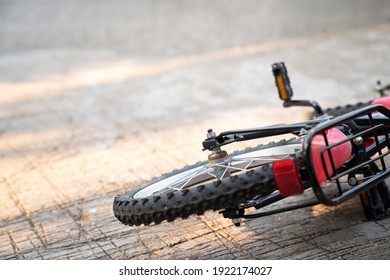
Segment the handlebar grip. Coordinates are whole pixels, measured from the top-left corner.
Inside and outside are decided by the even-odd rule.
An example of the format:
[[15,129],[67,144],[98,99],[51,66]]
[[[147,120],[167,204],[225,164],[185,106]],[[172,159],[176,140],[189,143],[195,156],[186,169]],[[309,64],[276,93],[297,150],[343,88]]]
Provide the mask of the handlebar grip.
[[291,101],[291,97],[293,96],[293,92],[292,89],[285,64],[282,62],[278,62],[280,63],[276,63],[272,64],[272,71],[275,78],[275,82],[278,89],[280,99],[284,101]]

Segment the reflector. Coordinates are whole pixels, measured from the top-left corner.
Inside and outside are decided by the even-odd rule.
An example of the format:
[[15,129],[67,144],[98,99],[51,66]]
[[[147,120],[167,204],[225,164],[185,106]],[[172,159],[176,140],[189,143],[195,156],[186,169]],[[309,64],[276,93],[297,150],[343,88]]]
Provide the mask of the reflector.
[[302,194],[304,190],[298,167],[297,166],[295,160],[291,158],[282,160],[273,163],[273,168],[275,180],[279,191],[282,196],[285,197]]

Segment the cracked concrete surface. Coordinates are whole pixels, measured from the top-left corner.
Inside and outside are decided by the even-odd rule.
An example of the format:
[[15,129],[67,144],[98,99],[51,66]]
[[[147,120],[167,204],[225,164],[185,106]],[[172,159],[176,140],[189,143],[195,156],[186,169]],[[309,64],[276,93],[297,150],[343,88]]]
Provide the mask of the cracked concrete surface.
[[[309,1],[298,1],[294,7],[283,1],[243,1],[233,1],[227,6],[225,2],[155,1],[95,1],[88,10],[76,1],[57,2],[37,1],[1,1],[0,6],[0,206],[0,259],[390,259],[390,220],[366,221],[357,198],[335,208],[319,206],[250,221],[237,228],[216,213],[149,227],[125,227],[116,220],[111,210],[114,196],[160,174],[204,159],[207,155],[201,151],[201,143],[208,128],[212,127],[217,131],[299,121],[307,109],[297,108],[283,109],[278,99],[269,65],[276,61],[286,61],[296,98],[314,98],[326,107],[372,99],[374,95],[372,90],[377,79],[389,81],[390,40],[389,5],[388,1],[332,1],[313,4]],[[232,145],[231,150],[257,145],[257,141]]]

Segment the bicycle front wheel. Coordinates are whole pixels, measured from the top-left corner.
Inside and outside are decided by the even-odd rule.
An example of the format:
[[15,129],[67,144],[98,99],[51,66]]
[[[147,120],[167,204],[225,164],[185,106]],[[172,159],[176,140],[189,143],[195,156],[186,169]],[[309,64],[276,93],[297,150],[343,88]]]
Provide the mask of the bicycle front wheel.
[[303,147],[298,139],[291,139],[263,145],[233,153],[222,162],[202,162],[164,175],[122,195],[115,197],[113,205],[113,210],[117,219],[126,225],[148,225],[152,223],[158,224],[165,220],[170,222],[178,218],[186,218],[193,214],[201,215],[208,210],[218,210],[238,206],[245,201],[258,195],[268,195],[277,189],[272,170],[271,162],[288,157],[300,151]]

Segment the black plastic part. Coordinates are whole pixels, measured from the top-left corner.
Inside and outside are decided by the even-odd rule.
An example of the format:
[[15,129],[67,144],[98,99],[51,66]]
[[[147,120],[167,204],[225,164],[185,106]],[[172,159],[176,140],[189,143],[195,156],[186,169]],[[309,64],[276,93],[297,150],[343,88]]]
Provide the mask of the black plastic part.
[[292,89],[285,64],[283,62],[280,62],[272,64],[272,71],[275,79],[276,87],[277,87],[280,99],[284,101],[289,101],[293,95],[293,93]]

